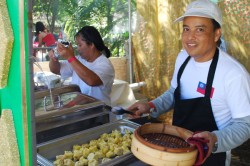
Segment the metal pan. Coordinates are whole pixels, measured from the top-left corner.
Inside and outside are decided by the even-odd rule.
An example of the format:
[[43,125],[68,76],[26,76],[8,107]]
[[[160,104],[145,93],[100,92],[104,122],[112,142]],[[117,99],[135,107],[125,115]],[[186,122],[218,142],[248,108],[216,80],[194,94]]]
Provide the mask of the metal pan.
[[[117,130],[121,132],[121,133],[125,133],[125,130],[128,130],[133,131],[141,125],[132,122],[128,120],[123,119],[110,123],[106,124],[86,130],[63,137],[53,140],[40,144],[37,145],[38,164],[44,166],[53,166],[53,160],[54,162],[56,156],[64,153],[64,151],[71,150],[72,150],[73,145],[87,143],[91,140],[99,138],[101,134],[106,133],[111,133],[113,129],[114,130]],[[133,157],[132,153],[131,153],[124,155],[99,165],[104,166],[110,166],[115,165],[129,159]]]

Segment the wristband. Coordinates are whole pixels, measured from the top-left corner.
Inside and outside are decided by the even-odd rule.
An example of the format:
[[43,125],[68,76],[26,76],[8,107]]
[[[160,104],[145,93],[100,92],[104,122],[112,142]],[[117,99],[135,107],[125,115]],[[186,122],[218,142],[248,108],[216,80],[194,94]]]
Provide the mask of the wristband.
[[76,58],[77,57],[73,56],[72,57],[68,59],[69,64],[70,63],[76,60]]
[[155,106],[152,102],[148,102],[148,103],[150,107],[150,113],[155,112]]

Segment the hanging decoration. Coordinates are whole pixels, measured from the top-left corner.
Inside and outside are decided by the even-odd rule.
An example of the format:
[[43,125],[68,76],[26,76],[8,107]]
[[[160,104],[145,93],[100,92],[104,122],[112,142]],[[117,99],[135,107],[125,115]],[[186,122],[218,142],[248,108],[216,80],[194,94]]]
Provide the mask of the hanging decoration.
[[13,41],[14,41],[13,32],[11,25],[7,7],[6,2],[6,0],[0,0],[0,37],[1,41],[0,48],[1,52],[0,57],[0,89],[4,88],[7,84],[8,80],[8,76],[10,64],[11,57],[12,53]]
[[20,166],[20,159],[19,152],[18,148],[17,141],[13,119],[12,112],[11,110],[3,110],[2,113],[0,120],[0,163],[1,166]]

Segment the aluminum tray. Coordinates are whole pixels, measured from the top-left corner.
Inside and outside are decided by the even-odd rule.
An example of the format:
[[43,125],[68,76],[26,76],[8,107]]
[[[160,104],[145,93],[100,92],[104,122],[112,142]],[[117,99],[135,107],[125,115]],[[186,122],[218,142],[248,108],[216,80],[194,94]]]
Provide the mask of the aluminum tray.
[[[79,87],[79,86],[72,84],[70,85],[65,85],[60,87],[52,88],[51,91],[54,95],[55,94],[60,95],[60,94],[72,92],[81,92],[80,88]],[[46,90],[35,91],[35,99],[44,98],[42,97],[46,96],[50,95],[50,90],[48,89],[44,89]]]
[[[106,133],[110,133],[115,129],[119,131],[124,134],[126,129],[133,131],[138,127],[141,125],[132,122],[128,120],[122,119],[123,120],[114,121],[116,122],[106,124],[76,133],[63,137],[37,145],[37,160],[39,165],[44,166],[53,166],[53,160],[54,162],[56,156],[64,153],[64,151],[71,150],[72,150],[73,145],[87,143],[91,140],[99,138],[101,134]],[[131,158],[134,157],[132,153],[131,153],[124,155],[99,165],[102,166],[110,166],[115,165]]]
[[72,111],[75,112],[82,110],[86,108],[99,106],[104,104],[105,103],[101,101],[89,96],[82,94],[79,92],[69,92],[71,93],[66,93],[58,95],[52,95],[52,98],[56,97],[60,98],[60,101],[54,101],[54,103],[57,103],[58,108],[53,106],[50,95],[46,96],[43,97],[35,100],[35,111],[36,121],[43,121],[48,118],[61,116],[72,113]]
[[51,99],[48,95],[48,98],[44,98],[36,99],[35,103],[36,107],[35,112],[36,130],[37,136],[37,143],[47,142],[48,141],[81,131],[106,123],[110,123],[109,111],[105,107],[105,103],[94,98],[80,93],[81,92],[72,92],[60,94],[60,100],[61,106],[57,109],[53,109],[49,111],[44,109],[43,105],[46,103],[46,107],[51,105]]

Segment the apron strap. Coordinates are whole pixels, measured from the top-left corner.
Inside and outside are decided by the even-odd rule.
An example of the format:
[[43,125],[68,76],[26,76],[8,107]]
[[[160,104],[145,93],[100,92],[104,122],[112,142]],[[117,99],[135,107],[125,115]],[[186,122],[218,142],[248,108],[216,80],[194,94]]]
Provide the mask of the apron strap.
[[188,56],[184,62],[181,66],[178,72],[177,79],[177,88],[180,84],[180,79],[183,72],[187,64],[191,57],[192,56]]
[[205,97],[209,99],[211,94],[212,86],[213,81],[216,68],[218,60],[219,55],[219,51],[217,47],[211,64],[210,67],[207,79],[205,94]]

